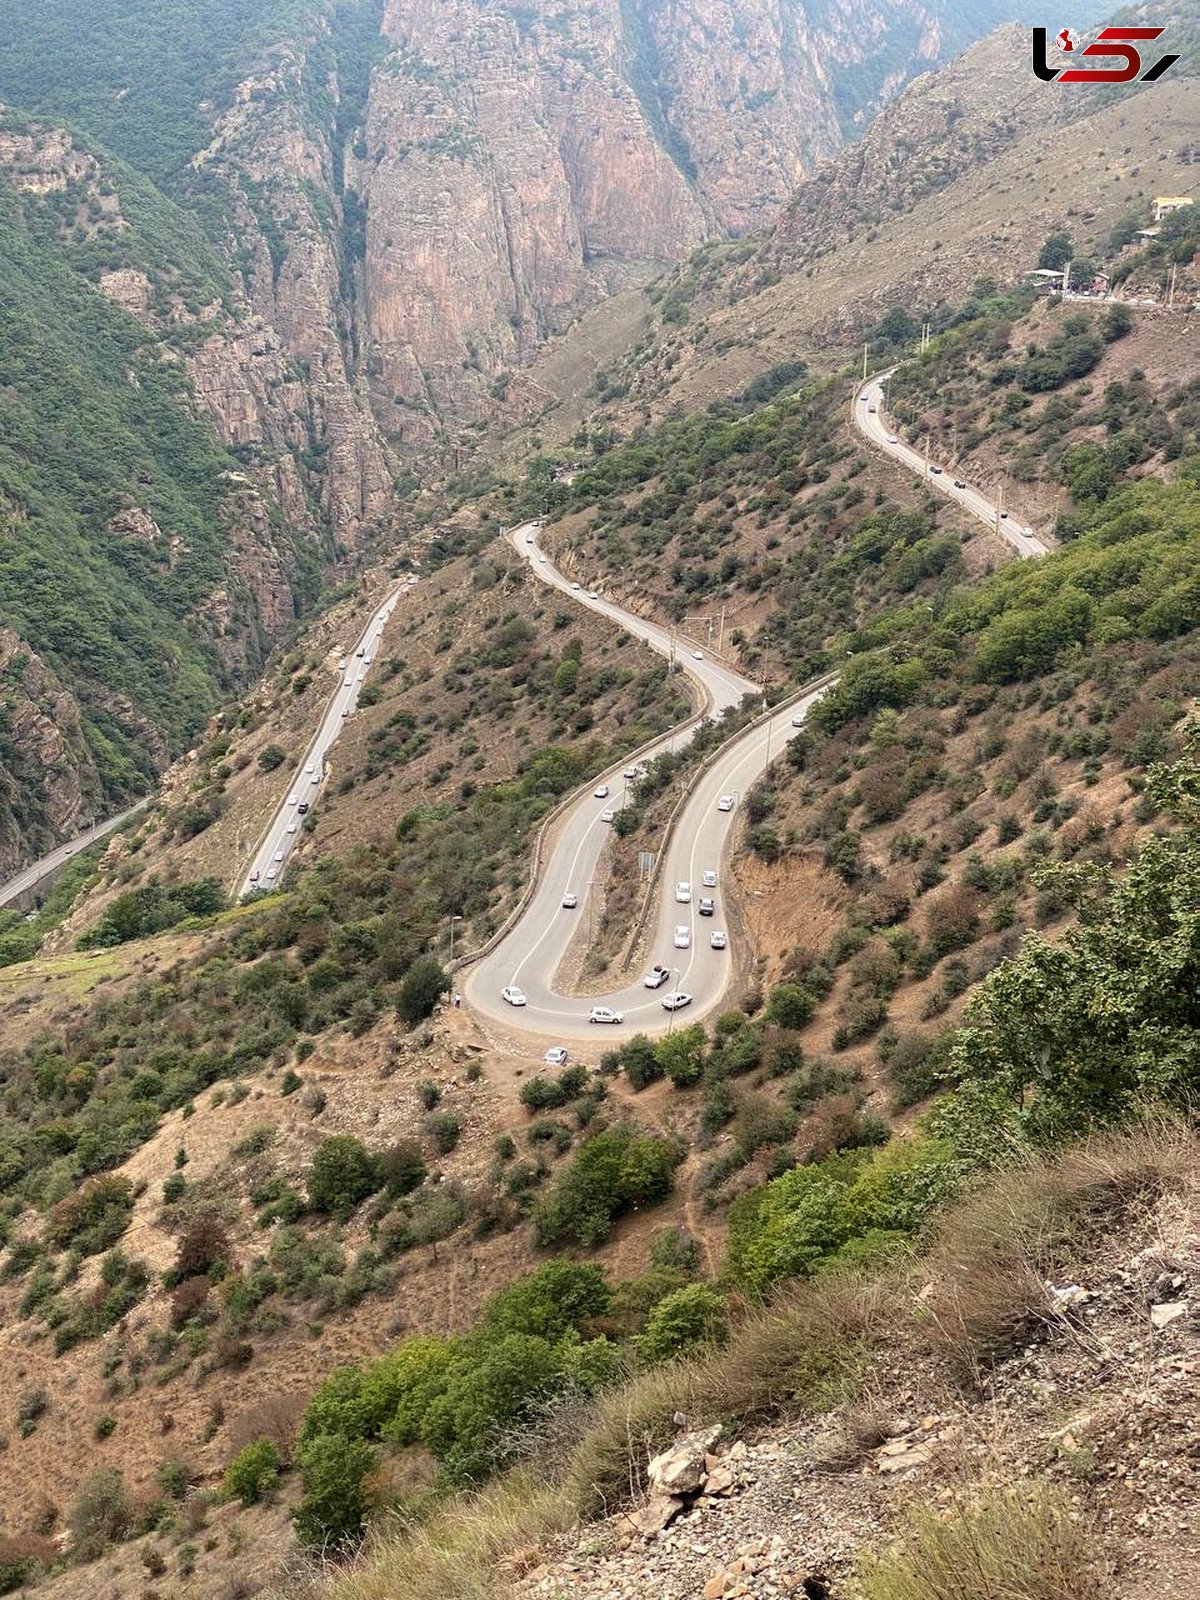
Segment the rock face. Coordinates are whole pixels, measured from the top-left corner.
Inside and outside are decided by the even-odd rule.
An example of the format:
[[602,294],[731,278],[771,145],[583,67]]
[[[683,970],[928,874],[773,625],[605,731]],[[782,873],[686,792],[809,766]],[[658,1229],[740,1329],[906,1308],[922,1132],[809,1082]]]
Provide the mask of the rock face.
[[[587,304],[629,276],[677,260],[706,238],[736,234],[767,221],[801,179],[840,146],[853,122],[896,93],[914,70],[937,59],[946,46],[937,5],[907,0],[847,0],[835,12],[795,0],[564,0],[522,7],[495,0],[384,0],[383,31],[391,51],[373,74],[359,157],[346,158],[347,181],[366,210],[362,318],[374,403],[386,430],[403,444],[421,443],[447,413],[465,419],[487,409],[490,390]],[[981,27],[995,8],[980,7]]]

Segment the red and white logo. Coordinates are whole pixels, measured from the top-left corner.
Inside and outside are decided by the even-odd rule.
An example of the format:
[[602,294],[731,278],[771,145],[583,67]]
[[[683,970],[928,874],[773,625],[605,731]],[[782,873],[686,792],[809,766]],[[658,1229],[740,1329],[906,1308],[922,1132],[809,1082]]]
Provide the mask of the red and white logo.
[[1076,48],[1069,28],[1063,28],[1056,37],[1056,44],[1059,51],[1066,53],[1072,52]]

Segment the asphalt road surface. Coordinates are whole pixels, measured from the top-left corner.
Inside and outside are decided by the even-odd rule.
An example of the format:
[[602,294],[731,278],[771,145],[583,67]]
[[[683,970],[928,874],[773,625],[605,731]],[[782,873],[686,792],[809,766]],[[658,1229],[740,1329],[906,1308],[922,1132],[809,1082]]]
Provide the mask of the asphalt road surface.
[[[519,920],[493,951],[470,968],[463,992],[474,1011],[507,1027],[552,1041],[614,1044],[636,1032],[662,1033],[713,1012],[721,1003],[734,969],[734,937],[725,915],[726,848],[746,791],[796,732],[795,723],[824,690],[816,690],[794,700],[734,740],[709,769],[690,779],[692,790],[671,837],[660,871],[657,907],[645,942],[649,964],[662,963],[673,974],[659,990],[645,988],[640,970],[634,982],[606,994],[574,998],[555,978],[570,940],[590,916],[591,885],[611,828],[602,814],[623,804],[625,762],[597,777],[557,823],[553,843],[533,897]],[[509,536],[540,578],[669,655],[670,632],[572,584],[538,548],[533,525],[524,525]],[[688,644],[681,650],[676,640],[676,656],[685,671],[710,692],[715,713],[762,689]],[[678,989],[693,995],[692,1005],[673,1014],[663,1010],[662,996]],[[621,1024],[588,1023],[593,1005],[608,1005],[623,1014]],[[528,1002],[519,1008],[506,1003],[500,991],[518,985]],[[643,759],[652,759],[682,737],[665,735]],[[690,902],[678,902],[675,891],[679,881],[690,883]],[[714,916],[698,914],[702,895],[715,900]],[[688,948],[675,948],[675,928],[687,928]],[[724,951],[710,947],[715,930],[727,934]],[[716,887],[706,887],[701,879],[705,871],[717,873]],[[561,904],[568,894],[579,897],[575,909]],[[592,790],[607,784],[610,796],[599,799]],[[719,809],[725,795],[734,801],[731,810]]]
[[55,849],[0,885],[0,906],[4,905],[32,888],[63,866],[67,860],[99,839],[114,831],[144,808],[149,800],[143,800],[124,811],[95,825]]
[[257,846],[239,888],[240,895],[279,887],[305,815],[317,804],[321,792],[326,757],[342,731],[345,722],[356,710],[359,693],[372,665],[382,634],[400,595],[417,582],[416,574],[410,574],[393,587],[371,616],[356,643],[340,658],[339,683],[330,699],[318,729]]
[[1021,557],[1047,555],[1049,547],[1030,527],[1018,521],[1013,514],[1001,515],[1003,508],[977,488],[965,482],[961,488],[955,484],[962,477],[950,467],[933,459],[928,464],[929,468],[941,466],[941,472],[928,471],[925,457],[901,439],[893,423],[885,417],[884,387],[894,368],[868,378],[857,390],[852,408],[854,424],[873,444],[896,459],[924,480],[926,485],[961,505],[1006,540]]

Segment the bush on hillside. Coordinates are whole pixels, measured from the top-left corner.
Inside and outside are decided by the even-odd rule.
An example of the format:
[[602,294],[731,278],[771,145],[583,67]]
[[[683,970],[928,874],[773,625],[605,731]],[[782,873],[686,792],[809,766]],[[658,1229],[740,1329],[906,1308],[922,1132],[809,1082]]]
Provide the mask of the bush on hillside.
[[659,1300],[650,1311],[643,1332],[634,1340],[639,1360],[643,1365],[653,1365],[708,1345],[725,1343],[729,1333],[728,1314],[724,1296],[709,1285],[695,1283],[680,1287]]
[[223,1483],[224,1492],[231,1498],[239,1498],[246,1507],[259,1502],[278,1477],[280,1462],[278,1449],[269,1439],[261,1438],[244,1446],[234,1458],[226,1472]]
[[570,1239],[593,1248],[605,1240],[616,1217],[629,1208],[661,1203],[673,1184],[673,1170],[683,1155],[678,1146],[663,1138],[641,1134],[627,1123],[600,1131],[588,1138],[559,1175],[553,1189],[539,1199],[534,1211],[535,1234],[542,1247]]
[[362,1142],[352,1135],[340,1134],[326,1139],[317,1147],[307,1181],[308,1201],[313,1210],[345,1217],[365,1199],[379,1189],[383,1180],[379,1161],[370,1153]]

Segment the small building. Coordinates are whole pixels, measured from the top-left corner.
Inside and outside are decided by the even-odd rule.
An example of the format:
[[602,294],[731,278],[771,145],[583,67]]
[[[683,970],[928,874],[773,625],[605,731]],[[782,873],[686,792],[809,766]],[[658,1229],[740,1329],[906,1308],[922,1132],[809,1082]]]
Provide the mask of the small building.
[[1154,202],[1154,222],[1161,222],[1164,216],[1195,204],[1193,197],[1188,196],[1162,196],[1156,198]]

